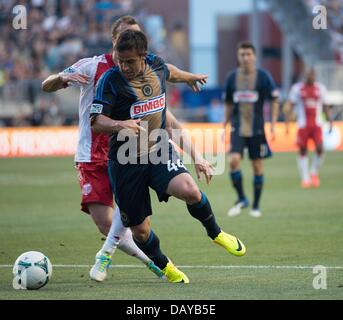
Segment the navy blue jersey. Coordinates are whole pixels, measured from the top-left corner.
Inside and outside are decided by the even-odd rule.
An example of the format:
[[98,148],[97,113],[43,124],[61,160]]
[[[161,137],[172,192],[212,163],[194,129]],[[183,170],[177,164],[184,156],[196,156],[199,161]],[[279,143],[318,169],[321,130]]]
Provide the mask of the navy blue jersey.
[[225,85],[224,100],[228,103],[232,104],[233,108],[231,116],[231,123],[232,131],[236,132],[243,137],[250,137],[262,134],[264,134],[264,124],[263,107],[266,100],[271,100],[278,97],[278,91],[274,82],[270,74],[266,70],[258,69],[253,74],[245,75],[241,69],[237,69],[228,75]]
[[[118,67],[111,68],[104,74],[98,82],[95,97],[90,112],[90,117],[92,118],[97,115],[101,114],[115,120],[142,119],[142,123],[147,125],[143,143],[138,135],[137,156],[141,156],[149,152],[152,146],[157,142],[149,139],[149,134],[153,129],[165,129],[166,107],[166,81],[169,77],[169,71],[163,60],[157,56],[150,54],[146,57],[145,64],[145,68],[142,74],[129,81],[125,78]],[[126,142],[118,138],[118,133],[111,135],[109,157],[113,160],[119,147]]]

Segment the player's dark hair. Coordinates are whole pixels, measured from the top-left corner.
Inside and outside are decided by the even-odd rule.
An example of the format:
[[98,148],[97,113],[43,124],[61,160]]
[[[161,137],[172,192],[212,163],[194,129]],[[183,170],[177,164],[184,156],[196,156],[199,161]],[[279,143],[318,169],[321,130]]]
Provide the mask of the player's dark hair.
[[148,48],[147,38],[143,32],[134,30],[127,30],[119,34],[115,47],[115,50],[118,52],[136,50],[138,54],[143,56],[147,54]]
[[133,17],[128,15],[121,17],[114,22],[111,27],[111,33],[113,38],[116,38],[118,34],[118,30],[122,24],[133,25],[138,25],[138,24],[137,20]]
[[240,49],[251,49],[256,55],[256,51],[254,46],[251,42],[247,41],[241,41],[243,42],[239,42],[237,46],[237,52]]

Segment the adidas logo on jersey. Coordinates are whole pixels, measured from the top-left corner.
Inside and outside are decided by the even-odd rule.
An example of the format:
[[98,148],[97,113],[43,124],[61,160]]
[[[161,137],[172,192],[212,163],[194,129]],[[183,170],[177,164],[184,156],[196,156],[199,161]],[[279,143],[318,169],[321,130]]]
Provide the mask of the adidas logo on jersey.
[[166,103],[165,94],[164,92],[162,95],[146,100],[137,102],[131,106],[130,111],[131,119],[140,118],[146,115],[156,113],[162,111],[165,107]]
[[77,72],[76,71],[76,69],[72,67],[70,67],[66,68],[64,71],[63,69],[63,73],[68,73],[69,74]]

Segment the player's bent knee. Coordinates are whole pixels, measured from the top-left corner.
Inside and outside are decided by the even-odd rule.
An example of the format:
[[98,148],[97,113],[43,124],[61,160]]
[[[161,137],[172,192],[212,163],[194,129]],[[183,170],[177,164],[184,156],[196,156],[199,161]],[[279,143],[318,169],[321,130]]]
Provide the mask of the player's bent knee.
[[143,232],[136,232],[138,233],[133,233],[133,236],[136,241],[142,243],[146,242],[148,239],[148,234]]
[[198,188],[194,183],[186,183],[188,184],[184,184],[182,188],[182,196],[184,200],[185,200],[187,204],[193,204],[197,203],[201,201],[201,193]]
[[231,170],[237,170],[240,166],[240,159],[236,156],[230,156],[229,161],[229,165]]
[[150,234],[150,230],[145,228],[137,227],[133,227],[131,228],[134,239],[139,242],[142,243],[146,242],[148,239]]

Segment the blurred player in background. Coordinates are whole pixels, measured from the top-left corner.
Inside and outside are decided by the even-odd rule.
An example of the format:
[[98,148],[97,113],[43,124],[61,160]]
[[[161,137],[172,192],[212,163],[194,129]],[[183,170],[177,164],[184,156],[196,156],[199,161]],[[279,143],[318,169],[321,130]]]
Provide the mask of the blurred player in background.
[[[94,97],[95,87],[102,74],[117,64],[114,53],[82,59],[60,73],[48,77],[42,84],[42,90],[52,92],[74,85],[80,87],[79,116],[79,138],[77,150],[75,156],[75,162],[82,194],[81,210],[90,215],[101,233],[108,236],[102,248],[96,255],[96,263],[90,273],[91,278],[97,281],[103,281],[106,277],[108,268],[112,260],[112,256],[117,247],[128,254],[136,257],[146,264],[148,268],[161,277],[161,272],[153,263],[136,245],[132,239],[131,231],[122,224],[118,208],[113,212],[114,203],[108,175],[108,160],[109,136],[105,134],[98,134],[91,130],[89,119],[89,110]],[[122,16],[112,26],[112,41],[114,46],[119,33],[129,29],[140,30],[140,26],[132,16]],[[196,162],[194,167],[199,178],[201,168],[207,161],[203,159],[202,155],[193,148],[187,136],[181,136],[180,147],[189,153]],[[168,110],[166,120],[166,125],[169,132],[173,129],[181,130],[182,126]],[[196,92],[200,88],[190,83],[191,88]],[[170,68],[180,70],[169,64]]]
[[[119,66],[106,72],[99,82],[90,112],[92,127],[96,132],[111,134],[109,158],[109,172],[113,190],[124,225],[131,228],[134,240],[137,245],[162,271],[169,282],[177,283],[181,282],[189,283],[188,277],[175,266],[160,249],[160,242],[157,236],[150,228],[150,216],[152,212],[149,187],[155,190],[160,202],[166,201],[171,195],[187,203],[188,212],[196,219],[200,221],[205,228],[209,237],[216,243],[222,246],[233,255],[240,256],[245,255],[245,247],[237,238],[222,231],[217,224],[209,202],[204,193],[200,191],[173,148],[165,131],[166,101],[166,80],[191,83],[195,85],[206,83],[207,76],[178,71],[166,65],[162,59],[147,52],[148,47],[146,36],[141,31],[127,30],[120,34],[115,47]],[[211,176],[211,169],[208,164],[201,169],[207,178]],[[128,147],[133,149],[131,157],[124,152]],[[141,126],[141,121],[145,123],[146,129]],[[153,133],[158,131],[158,139]],[[126,137],[132,137],[127,141]]]
[[254,175],[253,183],[254,193],[254,199],[250,215],[254,217],[261,217],[261,212],[259,204],[264,182],[264,173],[262,160],[271,156],[272,154],[265,136],[264,125],[263,107],[266,100],[271,100],[272,111],[270,131],[272,139],[275,139],[275,131],[274,126],[278,116],[279,103],[278,100],[278,91],[274,82],[271,76],[267,71],[256,68],[256,52],[254,46],[249,42],[243,42],[238,44],[237,53],[239,68],[231,72],[226,79],[224,97],[226,109],[224,125],[225,130],[229,121],[231,125],[229,161],[230,175],[233,186],[237,193],[238,198],[235,204],[228,212],[228,217],[234,217],[241,213],[242,209],[249,206],[249,202],[244,192],[243,185],[243,179],[240,164],[244,153],[244,149],[248,147],[249,157],[251,161]]
[[[308,68],[305,72],[305,79],[301,82],[294,84],[290,91],[288,101],[285,106],[286,126],[286,133],[288,133],[288,123],[292,116],[293,109],[295,109],[298,130],[297,135],[297,144],[299,149],[298,166],[301,178],[301,184],[302,188],[308,188],[312,186],[316,188],[320,186],[319,169],[323,161],[323,154],[322,113],[325,112],[330,124],[330,128],[329,133],[332,129],[332,123],[329,106],[326,104],[327,96],[327,91],[324,85],[316,81],[316,76],[313,68]],[[308,147],[308,140],[313,140],[315,147],[315,151],[310,169],[309,170]]]

